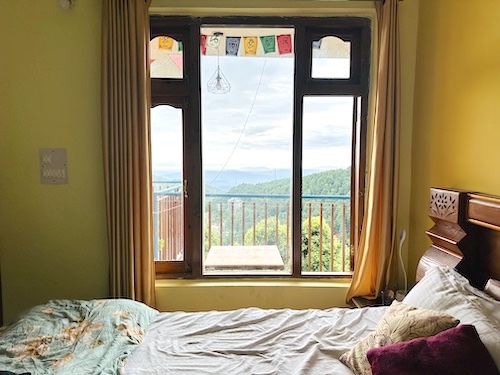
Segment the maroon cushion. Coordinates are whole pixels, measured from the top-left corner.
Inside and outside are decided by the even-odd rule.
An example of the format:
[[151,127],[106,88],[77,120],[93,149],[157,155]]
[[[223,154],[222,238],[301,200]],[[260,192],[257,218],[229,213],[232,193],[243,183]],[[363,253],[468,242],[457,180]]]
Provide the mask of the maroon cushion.
[[474,375],[478,374],[485,375],[499,375],[499,371],[485,346],[481,341],[474,325],[460,325],[441,332],[433,336],[422,338],[418,338],[408,341],[371,349],[366,353],[370,363],[373,375],[445,375],[449,374]]

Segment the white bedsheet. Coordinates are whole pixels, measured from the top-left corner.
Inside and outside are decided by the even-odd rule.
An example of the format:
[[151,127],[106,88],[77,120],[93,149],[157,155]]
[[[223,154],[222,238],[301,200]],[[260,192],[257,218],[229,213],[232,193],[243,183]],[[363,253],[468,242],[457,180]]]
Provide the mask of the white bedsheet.
[[216,311],[197,313],[173,312],[159,314],[148,330],[141,345],[134,351],[125,367],[125,375],[154,374],[170,375],[199,374],[234,375],[241,374],[281,374],[285,375],[298,374],[308,375],[345,374],[353,375],[352,371],[338,361],[338,357],[353,346],[357,341],[373,330],[385,311],[385,307],[359,309],[337,308],[325,310],[267,310],[256,308],[250,308],[224,312]]

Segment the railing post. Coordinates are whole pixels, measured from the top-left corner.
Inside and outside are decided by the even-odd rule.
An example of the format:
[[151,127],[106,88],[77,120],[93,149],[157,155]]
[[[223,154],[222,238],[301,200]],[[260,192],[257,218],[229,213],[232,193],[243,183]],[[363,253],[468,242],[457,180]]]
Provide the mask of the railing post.
[[330,252],[331,254],[330,271],[334,273],[334,268],[335,264],[334,260],[335,254],[334,234],[334,204],[332,201],[331,206],[331,219],[330,238],[331,248]]
[[153,246],[154,258],[155,260],[159,259],[159,222],[158,215],[159,211],[158,194],[155,192],[153,192]]
[[255,246],[256,241],[256,204],[254,201],[253,206],[253,246]]
[[320,223],[319,234],[319,264],[320,272],[324,271],[323,270],[323,203],[320,203],[319,206]]
[[242,202],[242,246],[245,246],[245,204],[246,203]]
[[267,245],[268,233],[267,223],[268,211],[268,206],[266,201],[264,204],[264,211],[265,209],[264,218],[265,222],[264,223],[265,230],[264,231],[264,245]]
[[308,237],[308,271],[311,271],[312,249],[312,203],[309,203],[308,222],[309,226]]
[[222,202],[220,202],[219,207],[220,228],[219,227],[220,237],[220,246],[224,245],[223,244],[223,217]]
[[[280,249],[285,262],[289,265],[290,259],[291,238],[290,231],[290,201],[281,205],[279,201],[290,197],[284,194],[212,194],[207,193],[204,198],[208,200],[206,206],[208,213],[204,212],[208,233],[208,251],[218,232],[213,231],[212,220],[216,220],[217,213],[211,210],[217,208],[210,200],[214,198],[226,198],[231,197],[230,204],[220,202],[214,203],[219,205],[219,227],[220,239],[216,242],[222,245],[235,245],[239,238],[237,232],[241,229],[241,245],[266,245],[271,242],[275,242],[277,246],[285,247]],[[346,259],[350,243],[348,238],[349,230],[348,220],[349,195],[327,196],[303,195],[304,215],[301,220],[300,230],[304,232],[304,237],[301,236],[308,253],[302,270],[312,272],[337,272],[346,270],[346,263],[350,264],[350,259]],[[174,191],[179,187],[172,187],[163,191],[153,191],[153,250],[155,259],[174,260],[180,256],[183,250],[178,244],[182,243],[182,203],[177,197],[180,193]],[[241,202],[241,224],[234,215],[239,206],[235,207],[234,199],[239,202],[244,199],[252,199],[252,212],[246,217],[247,211],[246,207],[249,202]],[[314,220],[319,220],[319,233],[314,233],[314,239],[318,244],[313,244],[313,214],[315,209],[311,202],[318,202],[319,212]],[[285,244],[280,244],[280,227],[281,215],[286,218],[286,232],[283,239]],[[258,233],[264,237],[257,240],[257,217],[264,226],[263,231]],[[322,225],[330,223],[330,240],[325,242],[326,233]],[[326,263],[324,250],[330,247],[330,260]],[[334,227],[338,222],[334,214],[342,217],[338,232]],[[272,216],[276,218],[274,228],[267,227]],[[255,199],[259,199],[259,215],[257,211]],[[338,211],[340,207],[335,207],[335,201],[342,205],[342,211]],[[161,240],[165,240],[164,251],[161,251]],[[312,265],[314,259],[319,259],[319,265]],[[249,232],[249,238],[244,237],[246,228]],[[315,258],[313,252],[319,250],[318,258]],[[339,255],[336,254],[336,245],[339,245]],[[339,266],[336,256],[342,257]],[[302,244],[300,244],[301,250],[298,256],[302,257]],[[224,213],[225,209],[229,209],[226,218]],[[329,211],[325,204],[331,204]],[[269,231],[275,230],[274,237]],[[273,206],[268,205],[275,200]],[[274,208],[276,213],[271,213]],[[253,228],[247,228],[249,224]]]
[[286,264],[290,264],[287,262],[289,261],[290,245],[290,241],[289,228],[290,230],[289,224],[290,224],[289,220],[290,210],[290,205],[288,201],[286,204]]
[[342,208],[342,271],[345,272],[345,230],[346,212],[346,208],[345,203],[343,203]]
[[275,242],[276,246],[279,246],[279,208],[279,203],[276,203],[276,210],[275,217],[276,215],[275,226]]
[[208,205],[208,248],[205,250],[209,250],[211,247],[211,241],[212,243],[211,236],[211,227],[212,217],[211,202],[209,202]]
[[231,202],[231,246],[234,246],[234,202]]

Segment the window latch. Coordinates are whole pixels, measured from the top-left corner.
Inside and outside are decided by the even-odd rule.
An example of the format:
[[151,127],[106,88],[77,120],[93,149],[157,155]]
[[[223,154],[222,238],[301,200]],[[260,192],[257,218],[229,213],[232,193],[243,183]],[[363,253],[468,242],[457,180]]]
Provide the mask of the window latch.
[[188,198],[187,182],[187,181],[185,178],[183,181],[183,190],[184,198]]

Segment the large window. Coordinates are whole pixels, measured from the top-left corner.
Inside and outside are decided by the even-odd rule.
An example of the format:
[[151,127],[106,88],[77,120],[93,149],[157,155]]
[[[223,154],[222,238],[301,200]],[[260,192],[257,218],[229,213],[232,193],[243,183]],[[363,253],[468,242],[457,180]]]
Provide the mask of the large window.
[[296,276],[347,275],[351,273],[363,210],[361,197],[364,190],[365,148],[370,46],[370,21],[355,17],[329,18],[223,18],[151,17],[152,141],[154,248],[157,274],[190,277],[236,275]]

